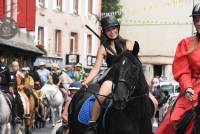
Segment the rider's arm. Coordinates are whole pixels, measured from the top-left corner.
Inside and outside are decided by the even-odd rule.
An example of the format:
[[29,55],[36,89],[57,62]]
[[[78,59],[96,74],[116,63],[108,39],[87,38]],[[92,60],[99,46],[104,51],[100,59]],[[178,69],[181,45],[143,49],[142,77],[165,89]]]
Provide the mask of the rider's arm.
[[105,54],[105,49],[102,44],[101,46],[100,44],[100,46],[97,53],[97,58],[94,66],[90,72],[88,76],[84,82],[86,84],[90,82],[98,73],[101,67]]
[[175,57],[172,65],[172,70],[174,77],[175,80],[179,82],[181,91],[183,94],[188,88],[192,88],[193,87],[191,77],[191,71],[189,63],[188,55],[186,55],[188,51],[188,47],[186,43],[186,40],[185,39],[183,40],[179,43],[177,48],[176,51]]

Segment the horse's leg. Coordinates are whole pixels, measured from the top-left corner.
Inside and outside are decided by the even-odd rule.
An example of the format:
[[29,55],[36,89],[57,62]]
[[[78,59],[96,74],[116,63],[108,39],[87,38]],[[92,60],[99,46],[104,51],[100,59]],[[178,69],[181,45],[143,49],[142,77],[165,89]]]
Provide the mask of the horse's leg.
[[51,113],[52,123],[52,127],[54,127],[56,123],[56,118],[55,116],[56,112],[55,114],[55,109],[51,106],[50,105]]
[[59,121],[62,117],[62,103],[59,107]]
[[1,134],[5,134],[6,132],[6,125],[8,124],[2,124],[4,125],[0,126],[0,130]]
[[7,126],[6,129],[6,134],[11,134],[11,124],[9,123],[5,126]]
[[36,109],[35,105],[36,107],[35,103],[35,99],[33,95],[30,95],[29,99],[30,107],[30,111],[31,115],[30,118],[29,131],[31,131],[32,130],[35,118],[35,107]]

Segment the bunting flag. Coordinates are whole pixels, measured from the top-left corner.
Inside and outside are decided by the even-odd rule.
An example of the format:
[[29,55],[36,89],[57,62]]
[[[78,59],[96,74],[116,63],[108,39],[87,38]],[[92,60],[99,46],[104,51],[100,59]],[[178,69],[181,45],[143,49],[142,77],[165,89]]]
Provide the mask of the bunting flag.
[[6,7],[6,0],[0,0],[0,18],[4,16],[5,15]]
[[17,21],[18,27],[22,28],[26,28],[27,22],[26,23],[27,9],[27,5],[26,7],[27,3],[28,0],[18,0],[17,5]]
[[36,12],[36,8],[35,4],[36,6],[35,0],[27,0],[27,17],[26,18],[27,26],[26,26],[28,31],[34,31],[35,29],[35,20]]
[[152,6],[152,4],[144,6],[144,7],[133,8],[133,7],[127,9],[125,10],[132,14],[136,14],[144,12],[144,13],[146,12],[150,12],[156,10],[161,10],[161,9],[174,7],[181,6],[181,4],[188,4],[192,3],[192,0],[169,0],[162,2],[158,2],[157,4],[153,4]]

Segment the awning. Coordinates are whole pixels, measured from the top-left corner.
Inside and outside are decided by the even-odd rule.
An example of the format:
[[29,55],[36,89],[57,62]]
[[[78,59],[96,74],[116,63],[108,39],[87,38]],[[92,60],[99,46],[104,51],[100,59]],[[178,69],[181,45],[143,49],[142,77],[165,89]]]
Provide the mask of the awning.
[[46,67],[51,67],[52,65],[52,63],[56,63],[61,67],[63,67],[63,58],[61,57],[51,57],[43,56],[41,57],[37,57],[34,63],[34,66],[39,66],[39,64],[41,61],[45,63],[46,65]]
[[10,47],[21,50],[26,51],[39,55],[43,55],[45,53],[43,52],[38,48],[37,47],[30,44],[22,43],[23,42],[18,42],[14,40],[5,40],[0,38],[0,50],[2,45],[5,46]]

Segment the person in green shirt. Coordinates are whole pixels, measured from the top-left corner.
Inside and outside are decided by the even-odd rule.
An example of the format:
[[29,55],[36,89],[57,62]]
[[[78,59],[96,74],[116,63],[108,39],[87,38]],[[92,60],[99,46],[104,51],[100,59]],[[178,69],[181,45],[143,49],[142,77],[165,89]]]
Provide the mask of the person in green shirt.
[[85,77],[85,73],[84,68],[83,68],[81,63],[79,63],[76,65],[75,78],[76,76],[76,81],[81,82],[83,81]]

